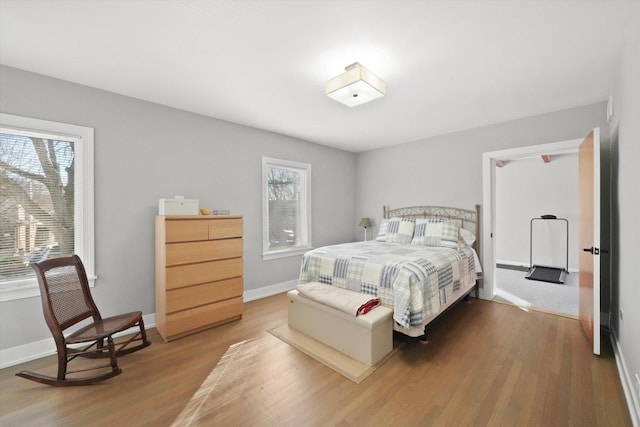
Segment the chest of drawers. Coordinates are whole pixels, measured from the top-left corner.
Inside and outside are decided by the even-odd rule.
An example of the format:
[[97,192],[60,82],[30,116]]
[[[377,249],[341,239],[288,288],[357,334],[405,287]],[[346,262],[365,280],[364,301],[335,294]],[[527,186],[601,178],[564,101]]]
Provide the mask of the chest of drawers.
[[217,217],[203,216],[157,216],[155,221],[156,241],[155,247],[156,269],[156,327],[162,338],[168,341],[218,325],[241,318],[243,307],[243,216],[226,215]]

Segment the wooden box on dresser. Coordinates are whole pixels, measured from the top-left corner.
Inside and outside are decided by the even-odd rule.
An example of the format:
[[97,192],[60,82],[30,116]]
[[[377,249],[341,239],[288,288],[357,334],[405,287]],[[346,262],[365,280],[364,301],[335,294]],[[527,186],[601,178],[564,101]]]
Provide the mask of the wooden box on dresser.
[[165,342],[215,326],[241,318],[243,309],[243,216],[225,215],[223,216],[157,216],[155,221],[156,237],[155,253],[156,259],[156,328]]

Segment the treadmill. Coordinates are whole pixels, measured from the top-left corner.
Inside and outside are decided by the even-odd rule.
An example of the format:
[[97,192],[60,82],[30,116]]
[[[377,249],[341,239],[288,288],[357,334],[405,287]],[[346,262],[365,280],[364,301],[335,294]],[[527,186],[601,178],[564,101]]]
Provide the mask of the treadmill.
[[[568,251],[569,245],[568,220],[564,218],[558,218],[554,215],[543,215],[538,218],[532,218],[530,222],[530,265],[525,277],[526,279],[559,284],[564,284],[566,274],[568,274]],[[533,251],[533,227],[534,221],[562,221],[565,223],[566,233],[566,257],[565,268],[552,267],[548,266],[534,265],[532,257]]]

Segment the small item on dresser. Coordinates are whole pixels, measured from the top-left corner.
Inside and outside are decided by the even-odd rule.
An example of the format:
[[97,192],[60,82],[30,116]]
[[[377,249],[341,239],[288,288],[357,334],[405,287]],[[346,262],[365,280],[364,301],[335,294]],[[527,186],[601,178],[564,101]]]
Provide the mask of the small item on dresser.
[[211,215],[212,211],[210,209],[206,208],[201,208],[200,211],[201,215]]
[[230,215],[230,210],[213,210],[212,214],[215,215]]
[[197,199],[185,199],[181,196],[177,196],[174,198],[159,199],[159,215],[163,216],[180,215],[198,215],[199,203]]

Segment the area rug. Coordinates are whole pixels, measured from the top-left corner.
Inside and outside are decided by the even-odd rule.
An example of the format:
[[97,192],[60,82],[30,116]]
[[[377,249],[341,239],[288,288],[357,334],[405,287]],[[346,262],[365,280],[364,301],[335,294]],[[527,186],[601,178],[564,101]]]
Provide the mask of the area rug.
[[402,346],[403,342],[394,342],[394,347],[392,351],[374,366],[369,366],[322,343],[292,328],[291,329],[287,323],[267,331],[281,340],[356,383],[362,382],[387,360]]

